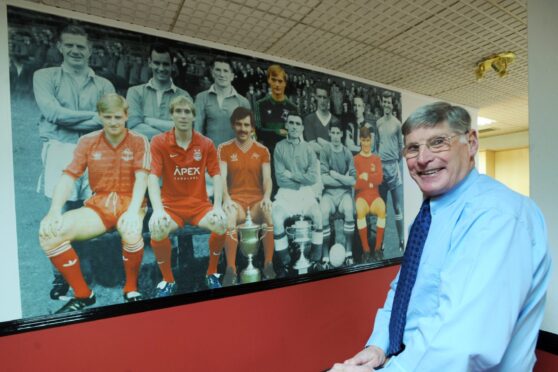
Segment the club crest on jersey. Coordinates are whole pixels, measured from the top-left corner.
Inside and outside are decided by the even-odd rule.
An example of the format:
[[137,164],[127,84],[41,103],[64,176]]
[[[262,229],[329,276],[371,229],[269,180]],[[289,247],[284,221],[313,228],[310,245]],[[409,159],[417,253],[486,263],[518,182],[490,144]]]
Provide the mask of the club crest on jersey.
[[194,160],[199,161],[202,159],[202,154],[200,149],[194,149],[194,151],[193,156]]
[[95,160],[101,160],[102,158],[102,153],[98,151],[92,153],[92,159]]
[[123,150],[121,159],[124,161],[129,161],[133,160],[133,152],[128,148],[127,148]]
[[253,153],[251,156],[252,159],[259,159],[260,155],[257,153]]
[[231,162],[236,162],[238,161],[238,157],[237,153],[233,153],[230,158]]

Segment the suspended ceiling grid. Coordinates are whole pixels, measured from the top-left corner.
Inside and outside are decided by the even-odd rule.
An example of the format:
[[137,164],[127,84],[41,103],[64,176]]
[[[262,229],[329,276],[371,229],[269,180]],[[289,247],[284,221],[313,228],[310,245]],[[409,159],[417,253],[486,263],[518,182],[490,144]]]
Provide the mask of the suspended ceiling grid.
[[[143,26],[299,61],[462,104],[479,108],[480,115],[496,121],[487,136],[522,131],[528,128],[527,69],[527,0],[257,0],[171,0],[154,2],[145,0],[45,0],[34,2]],[[503,51],[514,51],[518,57],[509,68],[509,75],[501,79],[491,70],[482,81],[476,81],[474,74],[475,63],[482,58]]]

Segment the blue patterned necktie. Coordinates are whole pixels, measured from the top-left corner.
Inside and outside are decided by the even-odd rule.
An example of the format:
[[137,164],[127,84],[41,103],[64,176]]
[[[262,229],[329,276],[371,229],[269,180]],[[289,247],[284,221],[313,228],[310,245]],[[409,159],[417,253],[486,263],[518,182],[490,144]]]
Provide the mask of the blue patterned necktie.
[[399,354],[404,348],[403,341],[403,337],[406,320],[407,311],[411,294],[416,278],[420,260],[431,222],[430,205],[430,199],[425,199],[419,212],[411,228],[409,238],[404,256],[399,278],[393,302],[392,310],[389,325],[389,346],[386,355],[391,356]]

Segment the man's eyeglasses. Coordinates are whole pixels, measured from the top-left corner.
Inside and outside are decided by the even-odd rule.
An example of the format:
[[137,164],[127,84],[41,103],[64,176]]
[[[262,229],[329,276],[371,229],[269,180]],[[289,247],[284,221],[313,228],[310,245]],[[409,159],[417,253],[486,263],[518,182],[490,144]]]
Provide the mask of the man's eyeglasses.
[[420,152],[420,147],[424,145],[430,152],[434,153],[438,153],[450,150],[452,144],[454,139],[467,134],[468,132],[464,133],[458,133],[451,135],[441,135],[432,137],[427,139],[425,143],[411,143],[405,146],[402,151],[402,155],[407,159],[411,159],[417,157]]

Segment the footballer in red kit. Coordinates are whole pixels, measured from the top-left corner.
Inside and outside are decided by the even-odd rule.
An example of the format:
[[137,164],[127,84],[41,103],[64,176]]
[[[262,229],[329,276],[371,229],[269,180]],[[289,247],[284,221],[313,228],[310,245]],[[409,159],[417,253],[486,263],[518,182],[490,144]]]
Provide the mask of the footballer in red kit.
[[[143,255],[142,223],[146,212],[145,203],[145,194],[150,163],[149,144],[146,137],[126,129],[128,106],[124,98],[112,92],[102,97],[97,104],[97,109],[104,128],[81,137],[75,150],[72,162],[68,165],[54,191],[50,210],[41,222],[39,236],[41,245],[46,255],[60,272],[73,289],[75,297],[69,300],[57,313],[81,310],[96,303],[95,295],[86,283],[81,271],[79,257],[70,242],[90,239],[116,228],[122,239],[122,254],[126,278],[124,289],[124,301],[129,302],[141,300],[142,296],[137,290],[138,273]],[[72,192],[74,183],[87,169],[89,173],[90,185],[94,195],[85,202],[83,207],[62,213],[62,208]]]
[[[195,108],[191,100],[183,95],[170,100],[170,113],[175,126],[171,130],[153,137],[151,145],[151,173],[148,178],[148,189],[153,211],[149,224],[151,235],[151,245],[156,257],[163,279],[157,286],[156,297],[162,297],[174,294],[177,289],[171,265],[171,244],[168,235],[186,224],[194,225],[209,229],[212,233],[209,240],[210,252],[220,251],[224,245],[226,222],[226,217],[221,207],[222,195],[222,183],[216,149],[212,141],[194,130]],[[206,170],[213,180],[215,195],[213,205],[208,197],[205,184],[205,176]],[[208,275],[205,282],[209,288],[218,288],[221,284],[215,275]]]
[[[382,166],[380,158],[372,152],[372,147],[373,135],[368,127],[360,128],[361,150],[354,158],[357,180],[355,186],[355,200],[357,216],[357,227],[361,240],[363,251],[363,262],[371,262],[375,260],[383,258],[381,248],[382,245],[386,221],[386,208],[384,200],[379,196],[379,186],[382,182],[383,178]],[[371,253],[368,241],[368,237],[366,217],[369,213],[377,216],[376,229],[376,240],[373,254]]]

